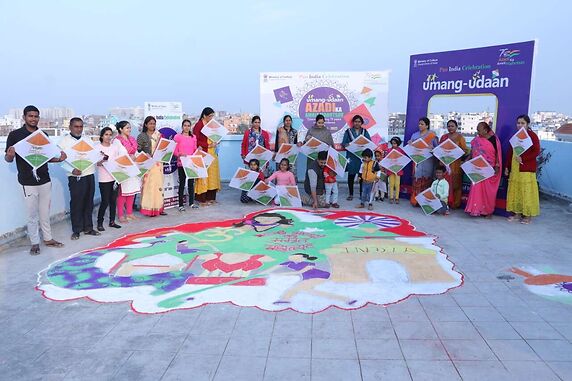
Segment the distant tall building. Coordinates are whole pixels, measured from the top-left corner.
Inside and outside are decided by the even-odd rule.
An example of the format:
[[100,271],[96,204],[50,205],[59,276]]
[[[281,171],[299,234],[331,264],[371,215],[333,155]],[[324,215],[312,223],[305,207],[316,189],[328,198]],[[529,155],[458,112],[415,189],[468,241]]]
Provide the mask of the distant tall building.
[[568,123],[563,125],[554,131],[554,134],[557,140],[559,141],[572,142],[572,123]]
[[455,120],[459,125],[461,117],[461,113],[452,111],[454,112],[451,112],[447,113],[447,118],[446,116],[447,122],[450,120]]
[[389,139],[394,136],[403,136],[405,132],[405,127],[406,113],[390,113],[389,118],[388,131]]
[[223,123],[224,127],[228,129],[231,134],[237,134],[238,132],[239,127],[241,123],[241,119],[240,115],[234,115],[224,118]]
[[141,106],[137,106],[135,107],[114,107],[109,110],[109,114],[115,116],[120,120],[139,119],[144,119],[144,108]]
[[8,111],[7,116],[9,116],[9,117],[17,120],[21,120],[22,118],[23,113],[23,109],[13,108]]
[[464,113],[460,115],[459,132],[465,135],[474,135],[477,131],[477,127],[478,123],[482,121],[483,117],[481,113]]
[[443,129],[445,125],[445,119],[444,115],[440,114],[429,114],[428,117],[430,121],[430,127],[433,129]]
[[72,108],[66,107],[55,107],[51,108],[40,108],[40,119],[49,119],[51,120],[73,118],[71,117],[77,116]]
[[[66,107],[54,107],[50,108],[39,108],[40,112],[40,119],[52,120],[70,118],[77,116],[72,108]],[[23,114],[23,108],[13,108],[9,110],[7,115],[13,118],[17,119],[21,119]]]

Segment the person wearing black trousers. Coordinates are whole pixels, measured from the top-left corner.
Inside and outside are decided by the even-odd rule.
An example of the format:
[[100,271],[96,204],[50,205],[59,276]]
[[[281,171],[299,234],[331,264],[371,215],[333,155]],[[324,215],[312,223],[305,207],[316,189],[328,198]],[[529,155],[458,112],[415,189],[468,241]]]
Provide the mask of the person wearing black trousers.
[[[85,235],[100,236],[99,232],[93,229],[93,221],[92,217],[93,209],[93,199],[95,191],[95,169],[93,165],[87,168],[82,171],[66,163],[62,166],[66,170],[68,177],[68,185],[70,193],[70,213],[72,228],[71,240],[78,240],[82,231]],[[63,137],[60,141],[59,145],[64,151],[82,143],[83,122],[81,118],[75,117],[70,120],[70,134]]]
[[179,186],[178,190],[178,194],[179,210],[183,211],[185,210],[184,203],[184,195],[185,185],[187,185],[188,193],[188,205],[193,209],[198,207],[194,202],[194,179],[186,179],[186,175],[183,167],[178,167]]
[[178,174],[179,182],[178,193],[179,211],[185,211],[184,202],[184,195],[185,185],[187,185],[189,198],[188,203],[192,209],[199,208],[194,202],[195,200],[194,179],[187,179],[184,168],[181,161],[181,157],[190,156],[194,154],[197,149],[197,137],[193,134],[190,120],[186,119],[182,121],[181,133],[176,134],[173,140],[177,143],[174,154],[177,158]]
[[100,144],[98,148],[104,156],[97,164],[99,185],[101,200],[98,212],[97,221],[97,230],[102,231],[106,230],[103,226],[104,218],[107,208],[109,207],[109,227],[116,228],[121,228],[121,226],[115,223],[116,211],[116,204],[118,188],[114,179],[103,166],[103,162],[116,157],[120,156],[122,147],[118,141],[112,141],[113,131],[110,127],[106,127],[100,130]]

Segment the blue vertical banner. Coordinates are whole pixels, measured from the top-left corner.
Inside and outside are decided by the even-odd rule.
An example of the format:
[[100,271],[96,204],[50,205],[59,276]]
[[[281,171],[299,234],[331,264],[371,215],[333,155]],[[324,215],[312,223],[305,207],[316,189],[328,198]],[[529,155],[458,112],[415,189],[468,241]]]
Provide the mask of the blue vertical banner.
[[[410,57],[410,64],[405,136],[404,141],[408,141],[412,134],[418,130],[418,119],[427,115],[431,98],[435,96],[491,95],[496,97],[497,108],[492,126],[502,145],[503,153],[508,149],[510,137],[515,133],[516,117],[521,114],[528,114],[532,74],[535,41],[522,42],[486,47],[443,52],[419,54]],[[497,209],[506,209],[506,182],[501,182],[496,203]],[[411,171],[403,179],[405,193],[411,193]]]

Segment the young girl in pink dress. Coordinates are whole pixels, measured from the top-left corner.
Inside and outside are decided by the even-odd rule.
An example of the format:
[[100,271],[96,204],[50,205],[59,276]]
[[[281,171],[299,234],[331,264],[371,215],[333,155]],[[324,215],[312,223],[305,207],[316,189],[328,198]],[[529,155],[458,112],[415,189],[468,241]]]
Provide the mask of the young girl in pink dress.
[[[296,181],[293,173],[289,170],[290,164],[288,159],[285,158],[280,161],[279,167],[279,171],[275,172],[265,180],[269,182],[275,181],[276,185],[281,186],[296,186]],[[276,198],[274,202],[277,206],[278,204]]]
[[281,186],[295,186],[296,182],[295,178],[293,174],[289,169],[290,164],[288,159],[285,158],[280,161],[279,170],[275,172],[265,180],[269,181],[267,182],[275,181],[276,185]]

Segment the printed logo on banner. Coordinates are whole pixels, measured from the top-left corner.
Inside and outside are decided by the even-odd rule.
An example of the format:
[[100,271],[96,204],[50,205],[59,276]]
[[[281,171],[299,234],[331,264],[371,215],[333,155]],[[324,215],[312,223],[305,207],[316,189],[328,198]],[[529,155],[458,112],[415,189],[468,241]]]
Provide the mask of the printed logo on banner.
[[379,73],[371,73],[369,72],[365,75],[369,78],[368,79],[376,80],[381,79],[381,74]]
[[515,49],[501,48],[503,49],[499,49],[499,58],[497,64],[500,65],[521,65],[525,63],[525,61],[523,60],[518,60],[514,58],[520,56],[520,51],[519,49]]
[[333,134],[343,128],[346,123],[343,116],[350,111],[350,105],[346,96],[338,90],[330,87],[319,87],[311,90],[303,96],[299,106],[299,116],[302,118],[304,126],[309,129],[314,125],[316,116],[320,114],[324,115],[326,122],[326,126]]
[[290,102],[294,99],[293,98],[289,85],[285,87],[279,88],[274,90],[274,93],[276,101],[282,104]]
[[414,62],[414,67],[423,66],[433,65],[437,65],[439,63],[438,59],[434,58],[429,58],[431,59],[415,59]]

